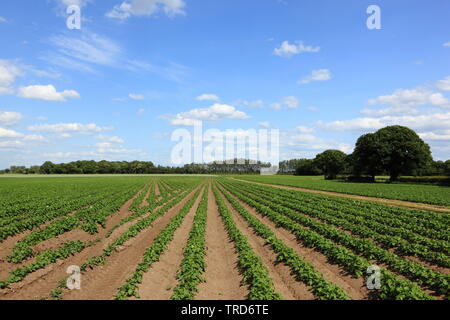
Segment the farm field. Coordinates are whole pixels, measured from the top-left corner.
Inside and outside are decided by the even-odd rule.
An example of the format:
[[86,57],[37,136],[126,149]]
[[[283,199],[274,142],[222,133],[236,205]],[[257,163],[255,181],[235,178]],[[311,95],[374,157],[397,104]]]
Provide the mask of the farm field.
[[[44,177],[21,179],[11,177],[0,179],[0,300],[32,299],[75,300],[107,299],[128,300],[279,300],[343,300],[396,299],[409,300],[450,299],[450,216],[445,213],[398,208],[374,203],[280,188],[239,181],[225,177],[199,176],[131,176]],[[68,286],[68,267],[79,266],[80,289],[69,290]],[[366,285],[371,276],[366,270],[375,267],[380,273],[381,287],[371,291]]]
[[243,175],[238,175],[234,178],[263,183],[304,188],[309,189],[336,192],[357,195],[399,200],[438,205],[445,206],[450,206],[450,187],[442,186],[420,184],[402,183],[386,184],[388,183],[361,183],[347,182],[336,180],[326,180],[322,177],[312,176],[273,176]]

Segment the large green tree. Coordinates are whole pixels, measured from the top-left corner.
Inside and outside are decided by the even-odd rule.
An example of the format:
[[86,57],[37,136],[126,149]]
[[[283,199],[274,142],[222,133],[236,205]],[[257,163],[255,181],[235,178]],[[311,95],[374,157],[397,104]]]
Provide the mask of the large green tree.
[[337,150],[327,150],[319,154],[318,154],[314,160],[315,165],[322,170],[324,174],[326,179],[336,179],[337,175],[345,170],[347,156],[344,152]]
[[381,150],[377,135],[372,133],[362,135],[357,141],[354,151],[352,155],[353,169],[354,173],[358,176],[365,174],[370,175],[375,182],[375,176],[383,172],[380,150]]
[[445,167],[444,171],[445,169],[445,174],[448,176],[450,176],[450,160],[447,160],[445,163]]
[[416,170],[427,166],[432,160],[432,158],[429,145],[424,142],[414,131],[406,127],[396,125],[398,126],[389,126],[381,129],[376,132],[374,141],[375,141],[380,159],[382,169],[389,173],[391,181],[395,181],[401,174],[409,174]]
[[55,173],[54,170],[56,165],[49,161],[46,161],[41,167],[40,171],[44,174],[51,174]]

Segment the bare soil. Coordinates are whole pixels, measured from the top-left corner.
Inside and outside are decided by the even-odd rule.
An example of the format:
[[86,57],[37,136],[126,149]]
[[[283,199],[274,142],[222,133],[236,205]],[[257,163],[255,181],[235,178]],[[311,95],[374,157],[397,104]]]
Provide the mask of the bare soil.
[[140,299],[145,300],[169,300],[178,281],[176,277],[177,273],[182,261],[184,249],[191,230],[195,214],[201,199],[201,194],[196,200],[193,206],[184,219],[180,227],[175,231],[173,240],[170,243],[166,251],[161,255],[160,260],[154,263],[148,272],[145,273],[143,277],[142,282],[138,288]]
[[210,188],[208,198],[208,211],[206,231],[206,239],[207,251],[205,259],[206,265],[206,269],[204,275],[206,282],[199,284],[199,291],[195,300],[242,300],[246,298],[248,294],[248,286],[244,283],[237,264],[238,258],[235,248],[228,236],[218,211],[214,196]]

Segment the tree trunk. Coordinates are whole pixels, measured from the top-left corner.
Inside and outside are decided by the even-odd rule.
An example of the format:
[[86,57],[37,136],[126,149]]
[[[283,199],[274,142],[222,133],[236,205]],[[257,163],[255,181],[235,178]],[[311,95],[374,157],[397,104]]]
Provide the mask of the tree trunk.
[[390,175],[390,182],[394,182],[397,181],[399,174],[398,172],[391,172]]

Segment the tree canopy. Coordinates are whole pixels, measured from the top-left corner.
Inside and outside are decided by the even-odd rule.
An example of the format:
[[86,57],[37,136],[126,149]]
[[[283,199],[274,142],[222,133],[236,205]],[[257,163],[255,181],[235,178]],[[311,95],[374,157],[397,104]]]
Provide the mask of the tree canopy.
[[375,134],[374,144],[376,145],[380,159],[381,168],[390,174],[390,181],[395,181],[402,174],[410,174],[414,171],[427,166],[432,160],[430,148],[413,130],[403,126],[390,126],[378,130]]
[[327,150],[319,154],[318,154],[314,160],[314,163],[322,170],[324,174],[326,179],[335,179],[337,175],[345,169],[347,156],[345,153],[339,150]]

